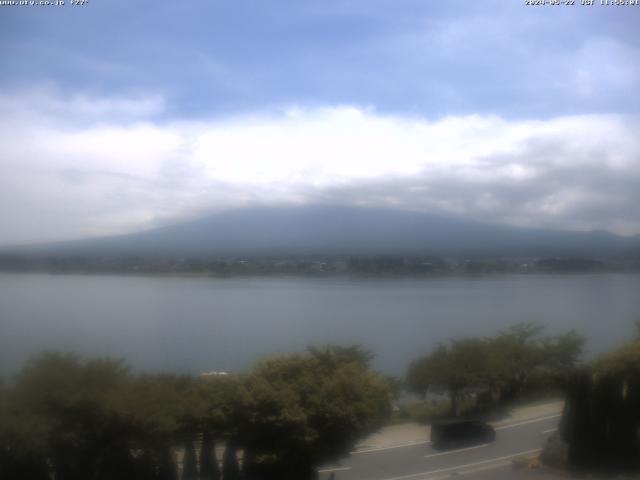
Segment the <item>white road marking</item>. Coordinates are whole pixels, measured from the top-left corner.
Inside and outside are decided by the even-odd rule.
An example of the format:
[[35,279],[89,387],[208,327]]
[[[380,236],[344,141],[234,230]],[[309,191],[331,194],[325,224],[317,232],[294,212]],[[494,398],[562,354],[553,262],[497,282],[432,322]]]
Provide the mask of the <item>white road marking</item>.
[[430,444],[432,441],[416,441],[418,442],[413,442],[385,447],[377,447],[368,449],[353,451],[349,453],[352,455],[361,454],[381,451],[394,449],[413,446],[418,445]]
[[542,421],[553,418],[556,418],[561,416],[561,414],[554,414],[556,415],[551,415],[530,420],[517,423],[513,424],[506,425],[498,427],[495,427],[495,430],[499,430],[516,427],[517,426],[525,425]]
[[352,467],[337,467],[333,468],[329,468],[321,469],[317,470],[318,473],[328,473],[342,471],[347,471],[352,469]]
[[557,428],[550,428],[552,429],[543,430],[542,433],[544,434],[554,432],[558,430]]
[[480,444],[482,445],[477,445],[475,446],[458,449],[435,454],[432,454],[424,456],[424,458],[429,458],[446,455],[472,450],[485,447],[489,445],[490,444]]
[[[401,444],[385,447],[377,447],[360,450],[351,451],[350,454],[353,455],[369,453],[382,451],[418,445],[429,444],[432,442],[430,441],[415,441],[417,442],[412,442]],[[546,420],[548,419],[560,417],[562,415],[560,414],[551,415],[537,418],[513,424],[509,424],[493,428],[496,430],[500,430],[528,424]]]
[[[381,447],[367,448],[363,450],[354,450],[348,454],[355,455],[359,455],[362,453],[381,452],[385,450],[392,450],[396,448],[411,447],[415,445],[426,445],[432,442],[429,440],[422,441],[403,443],[396,445],[392,445],[389,447]],[[549,415],[545,417],[534,418],[523,422],[508,424],[510,425],[503,425],[500,427],[495,427],[495,430],[502,430],[506,428],[516,427],[522,425],[527,425],[531,423],[540,422],[547,420],[551,418],[556,418],[562,416],[559,413],[555,415]]]
[[407,475],[387,478],[382,480],[402,480],[427,476],[439,473],[454,471],[460,469],[481,465],[485,465],[489,463],[502,461],[519,456],[534,453],[541,452],[540,448],[534,449],[520,452],[508,455],[476,462],[449,467]]

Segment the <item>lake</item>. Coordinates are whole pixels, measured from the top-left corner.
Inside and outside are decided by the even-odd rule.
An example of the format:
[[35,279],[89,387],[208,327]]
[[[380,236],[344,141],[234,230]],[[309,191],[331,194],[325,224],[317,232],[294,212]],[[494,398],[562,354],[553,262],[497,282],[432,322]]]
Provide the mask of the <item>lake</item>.
[[0,373],[13,373],[30,354],[46,349],[77,352],[81,354],[120,357],[137,370],[186,372],[246,370],[256,359],[274,353],[300,350],[311,344],[336,343],[359,343],[376,353],[375,367],[386,373],[402,374],[412,359],[427,352],[436,342],[467,335],[490,335],[516,322],[537,321],[545,324],[550,334],[573,328],[588,336],[588,351],[591,356],[626,340],[633,331],[633,322],[640,318],[640,274],[451,276],[428,278],[385,278],[301,277],[201,278],[26,274],[0,274]]

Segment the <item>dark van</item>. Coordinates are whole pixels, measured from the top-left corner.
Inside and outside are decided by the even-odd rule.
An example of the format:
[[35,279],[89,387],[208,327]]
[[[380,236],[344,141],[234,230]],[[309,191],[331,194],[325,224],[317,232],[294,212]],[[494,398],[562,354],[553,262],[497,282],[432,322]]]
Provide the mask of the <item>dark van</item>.
[[437,449],[448,449],[479,444],[488,443],[495,440],[495,430],[488,424],[480,421],[468,420],[446,420],[434,422],[431,426],[431,438],[432,446]]

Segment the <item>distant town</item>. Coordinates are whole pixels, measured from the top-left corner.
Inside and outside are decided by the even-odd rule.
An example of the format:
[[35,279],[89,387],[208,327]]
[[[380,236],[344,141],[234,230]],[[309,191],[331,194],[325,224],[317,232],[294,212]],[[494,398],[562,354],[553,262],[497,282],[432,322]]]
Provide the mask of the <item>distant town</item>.
[[391,275],[420,276],[453,274],[554,273],[640,272],[640,257],[629,256],[600,258],[578,257],[481,257],[477,258],[409,256],[360,256],[338,257],[299,256],[291,257],[209,257],[195,258],[160,256],[101,256],[0,254],[0,272],[89,273],[128,274],[151,275],[156,274],[218,276],[255,275],[333,275],[337,274],[360,275]]

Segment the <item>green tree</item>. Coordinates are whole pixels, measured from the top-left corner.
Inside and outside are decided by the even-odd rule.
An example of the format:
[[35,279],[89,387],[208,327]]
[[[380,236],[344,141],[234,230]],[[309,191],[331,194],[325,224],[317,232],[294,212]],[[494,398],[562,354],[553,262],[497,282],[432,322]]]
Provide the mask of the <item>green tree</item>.
[[597,358],[593,363],[593,371],[596,376],[614,375],[622,375],[631,378],[640,378],[640,339],[629,342],[616,349]]
[[243,377],[239,375],[228,375],[226,376],[212,376],[198,377],[194,385],[194,394],[192,398],[193,414],[197,417],[196,430],[208,433],[214,442],[218,438],[222,438],[227,435],[233,436],[234,426],[240,413],[235,405],[239,395]]
[[452,341],[448,344],[439,344],[430,354],[415,361],[410,365],[407,375],[407,383],[412,391],[424,396],[430,387],[442,388],[447,390],[450,398],[450,411],[453,416],[459,415],[459,402],[460,394],[466,389],[484,387],[488,381],[487,344],[484,340],[471,338]]
[[12,398],[13,391],[0,382],[0,479],[27,478],[37,480],[49,480],[49,471],[46,461],[46,451],[45,444],[42,440],[47,433],[46,425],[43,425],[40,419],[30,415],[23,411],[16,408]]
[[183,461],[183,467],[182,480],[198,480],[198,474],[196,453],[194,448],[193,443],[189,438],[185,442]]
[[473,390],[486,390],[497,391],[503,401],[514,399],[530,384],[533,377],[548,384],[559,385],[561,380],[578,364],[585,339],[574,331],[551,337],[541,337],[543,328],[535,324],[526,323],[516,325],[494,337],[485,339],[473,338],[452,341],[447,344],[439,344],[431,353],[413,361],[407,370],[406,381],[409,390],[424,397],[431,388],[447,390],[451,399],[451,415],[459,414],[458,401],[461,392]]
[[[223,480],[239,480],[241,477],[240,469],[238,463],[237,452],[237,448],[233,442],[229,442],[226,446],[224,451],[223,458],[223,467],[222,471],[223,475]],[[246,466],[246,459],[245,464]]]
[[221,475],[215,451],[215,437],[209,432],[204,431],[203,435],[200,456],[200,474],[201,480],[219,480]]
[[509,401],[518,396],[526,386],[533,371],[541,365],[544,359],[544,354],[541,347],[541,340],[540,335],[544,328],[534,323],[522,323],[514,326],[489,341],[491,383],[498,391],[502,401]]
[[98,360],[82,361],[75,356],[47,353],[31,359],[17,377],[10,402],[17,431],[27,432],[38,437],[43,444],[38,445],[31,442],[29,447],[51,463],[56,477],[67,480],[93,478],[125,477],[133,472],[133,459],[130,454],[130,425],[125,416],[124,393],[128,385],[128,370],[121,362],[109,360]]
[[400,398],[405,388],[405,383],[402,378],[390,375],[384,376],[391,394],[391,397],[394,401]]
[[232,441],[237,437],[237,426],[244,413],[238,407],[238,400],[240,393],[240,388],[243,377],[238,375],[226,375],[222,376],[203,376],[198,378],[195,384],[194,406],[197,412],[198,421],[196,430],[202,432],[203,437],[200,459],[200,475],[203,480],[219,480],[221,473],[215,454],[216,441],[226,439]]
[[405,379],[405,383],[409,391],[418,395],[424,400],[428,392],[429,388],[434,383],[433,368],[429,356],[424,356],[412,361],[407,371]]
[[505,332],[490,340],[490,369],[493,386],[498,390],[501,400],[506,401],[512,400],[522,394],[525,389],[532,387],[554,386],[558,387],[562,386],[568,374],[577,366],[581,356],[585,342],[585,338],[573,330],[559,335],[542,337],[543,327],[532,323],[517,324]]
[[247,454],[245,462],[248,471],[262,479],[289,478],[313,478],[316,465],[339,457],[351,450],[359,438],[378,428],[389,413],[390,394],[385,380],[367,368],[360,349],[345,349],[341,347],[326,347],[319,349],[310,349],[309,353],[274,357],[258,364],[244,384],[240,407],[245,414],[239,428],[239,437]]
[[575,466],[590,469],[603,470],[612,477],[621,469],[638,471],[640,467],[640,439],[637,434],[640,429],[640,340],[634,340],[600,357],[571,376],[568,385],[566,403],[560,426],[561,435],[569,445],[569,462]]
[[583,351],[584,345],[586,341],[584,337],[573,330],[556,336],[544,338],[541,345],[542,353],[542,359],[541,364],[548,374],[557,377],[563,377],[575,368],[579,362]]
[[191,442],[195,435],[201,432],[202,418],[202,400],[198,391],[198,382],[193,377],[186,375],[157,374],[159,375],[139,375],[132,380],[127,399],[127,417],[133,429],[133,442],[137,450],[143,450],[161,479],[177,479],[178,475],[174,449],[179,444],[185,445],[187,474],[191,476],[195,466],[195,456]]

